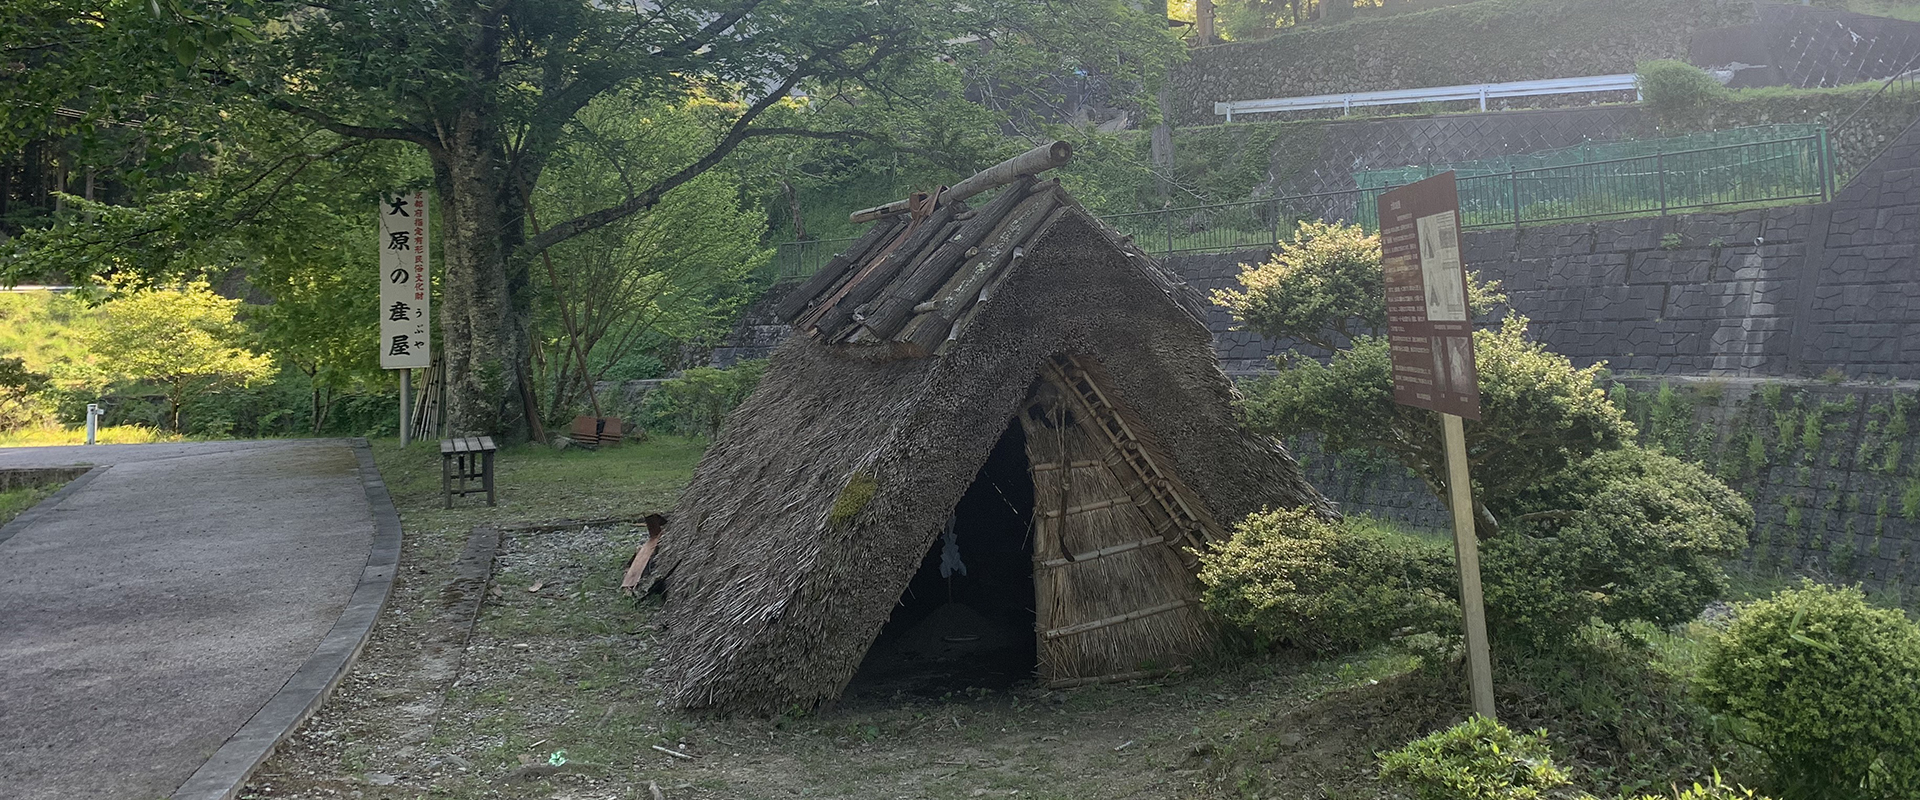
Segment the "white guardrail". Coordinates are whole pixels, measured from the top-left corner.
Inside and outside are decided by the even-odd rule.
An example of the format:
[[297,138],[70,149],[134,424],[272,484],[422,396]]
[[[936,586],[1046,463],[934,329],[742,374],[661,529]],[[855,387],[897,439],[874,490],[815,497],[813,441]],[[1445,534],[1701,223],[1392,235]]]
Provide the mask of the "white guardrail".
[[1349,111],[1356,107],[1467,100],[1479,100],[1481,109],[1486,110],[1489,99],[1610,91],[1635,90],[1639,100],[1634,74],[1617,74],[1609,75],[1411,89],[1225,102],[1215,102],[1215,113],[1225,115],[1227,122],[1232,122],[1235,114],[1264,113],[1338,108]]

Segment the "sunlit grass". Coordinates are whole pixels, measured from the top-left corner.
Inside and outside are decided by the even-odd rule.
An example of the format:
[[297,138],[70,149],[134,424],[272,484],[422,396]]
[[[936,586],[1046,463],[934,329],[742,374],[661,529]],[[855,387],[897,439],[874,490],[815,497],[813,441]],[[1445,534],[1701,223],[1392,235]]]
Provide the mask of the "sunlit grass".
[[[85,427],[36,427],[7,432],[0,432],[0,447],[26,447],[76,445],[86,444]],[[98,428],[96,438],[96,444],[139,444],[186,441],[185,436],[142,425],[125,425]]]

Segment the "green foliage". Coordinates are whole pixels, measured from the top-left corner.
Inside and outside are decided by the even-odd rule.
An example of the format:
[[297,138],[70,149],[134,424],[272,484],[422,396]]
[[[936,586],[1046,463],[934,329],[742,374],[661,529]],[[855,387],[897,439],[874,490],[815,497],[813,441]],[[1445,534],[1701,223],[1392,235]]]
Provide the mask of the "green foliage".
[[1311,652],[1331,652],[1355,649],[1382,642],[1404,627],[1428,631],[1450,630],[1459,610],[1451,599],[1429,587],[1442,584],[1451,573],[1446,554],[1392,539],[1367,522],[1325,520],[1305,509],[1270,509],[1250,515],[1236,526],[1230,539],[1198,552],[1204,604],[1216,614],[1270,642],[1287,643]]
[[[1476,500],[1483,523],[1505,515],[1530,485],[1598,451],[1617,448],[1632,440],[1636,430],[1607,399],[1600,385],[1602,366],[1575,369],[1568,360],[1526,337],[1526,319],[1513,314],[1498,328],[1474,333],[1475,358],[1479,371],[1482,419],[1465,423],[1468,454],[1473,464]],[[1363,451],[1399,461],[1424,480],[1437,496],[1445,498],[1445,468],[1440,426],[1430,411],[1395,404],[1392,397],[1390,356],[1386,339],[1362,336],[1348,350],[1338,351],[1327,366],[1311,361],[1283,366],[1277,374],[1246,383],[1243,404],[1249,425],[1260,431],[1286,438],[1316,432],[1329,452]]]
[[1514,732],[1492,719],[1476,716],[1452,728],[1428,736],[1380,756],[1380,778],[1411,788],[1419,800],[1534,800],[1570,784],[1568,772],[1553,765],[1545,730],[1529,734]]
[[[1282,244],[1271,259],[1259,265],[1242,265],[1241,290],[1219,290],[1213,294],[1214,303],[1226,307],[1240,323],[1269,337],[1297,339],[1332,351],[1360,334],[1379,335],[1387,324],[1380,238],[1356,225],[1337,222],[1301,222],[1291,240]],[[1483,314],[1508,298],[1499,293],[1498,283],[1483,283],[1470,273],[1468,284],[1469,302],[1475,314]]]
[[50,382],[47,376],[27,369],[21,357],[0,357],[0,432],[15,430],[43,421],[46,415],[46,410],[40,396],[47,388]]
[[[739,190],[740,177],[729,169],[714,169],[668,192],[652,208],[557,245],[539,260],[532,274],[536,291],[534,361],[545,418],[557,423],[587,410],[587,387],[634,369],[636,363],[677,361],[680,343],[714,341],[725,333],[740,309],[763,284],[749,279],[772,255],[759,245],[766,232],[765,215],[747,205]],[[612,95],[584,108],[576,121],[583,138],[556,153],[532,199],[537,220],[565,219],[617,202],[639,184],[651,181],[710,145],[726,108],[703,102],[664,103],[640,96]]]
[[235,319],[241,301],[218,296],[203,283],[190,283],[178,289],[154,289],[119,293],[100,307],[98,320],[82,335],[101,375],[110,381],[150,384],[158,387],[168,403],[170,429],[179,431],[181,410],[188,402],[214,391],[259,385],[272,376],[271,358],[248,350],[249,335]]
[[699,367],[687,370],[677,377],[664,381],[647,396],[643,410],[645,425],[649,429],[689,436],[716,437],[729,413],[752,394],[766,367],[766,360],[741,361],[730,368]]
[[1644,62],[1637,67],[1636,83],[1644,103],[1660,118],[1674,120],[1686,119],[1700,114],[1712,103],[1725,97],[1728,91],[1715,78],[1699,68],[1680,60],[1663,59]]
[[1488,618],[1504,637],[1542,648],[1561,646],[1591,618],[1615,624],[1639,619],[1665,626],[1692,619],[1728,588],[1720,560],[1737,555],[1748,543],[1755,516],[1745,499],[1696,464],[1633,446],[1599,453],[1526,489],[1515,506],[1522,514],[1502,535],[1482,544]]
[[1642,795],[1636,800],[1771,800],[1744,787],[1724,783],[1719,775],[1715,774],[1709,783],[1703,784],[1696,782],[1687,788],[1668,795]]
[[1920,795],[1920,670],[1920,628],[1898,611],[1870,607],[1859,590],[1808,583],[1743,607],[1728,631],[1717,637],[1699,675],[1702,698],[1712,708],[1744,723],[1744,737],[1758,746],[1769,760],[1773,791],[1787,800],[1892,800]]

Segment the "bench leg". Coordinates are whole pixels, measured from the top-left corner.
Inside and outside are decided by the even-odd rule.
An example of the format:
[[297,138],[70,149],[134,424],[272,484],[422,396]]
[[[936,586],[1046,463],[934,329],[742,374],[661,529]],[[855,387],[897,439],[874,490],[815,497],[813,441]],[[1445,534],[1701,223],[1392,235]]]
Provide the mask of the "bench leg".
[[488,501],[489,506],[495,506],[494,451],[486,451],[483,455],[482,478]]
[[444,507],[448,509],[452,509],[452,494],[450,476],[451,458],[446,455],[442,455],[442,485],[444,501]]

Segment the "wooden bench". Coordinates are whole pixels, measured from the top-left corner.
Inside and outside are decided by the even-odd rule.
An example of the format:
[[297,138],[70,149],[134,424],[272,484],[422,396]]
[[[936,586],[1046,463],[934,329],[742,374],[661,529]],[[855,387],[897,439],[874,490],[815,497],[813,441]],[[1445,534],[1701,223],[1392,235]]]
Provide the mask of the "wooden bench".
[[[451,438],[440,442],[442,461],[442,482],[446,508],[452,508],[454,496],[485,492],[489,506],[495,505],[494,477],[494,458],[497,447],[489,436]],[[482,485],[477,488],[467,488],[469,479],[478,479]],[[454,485],[454,478],[458,478],[458,489]]]

